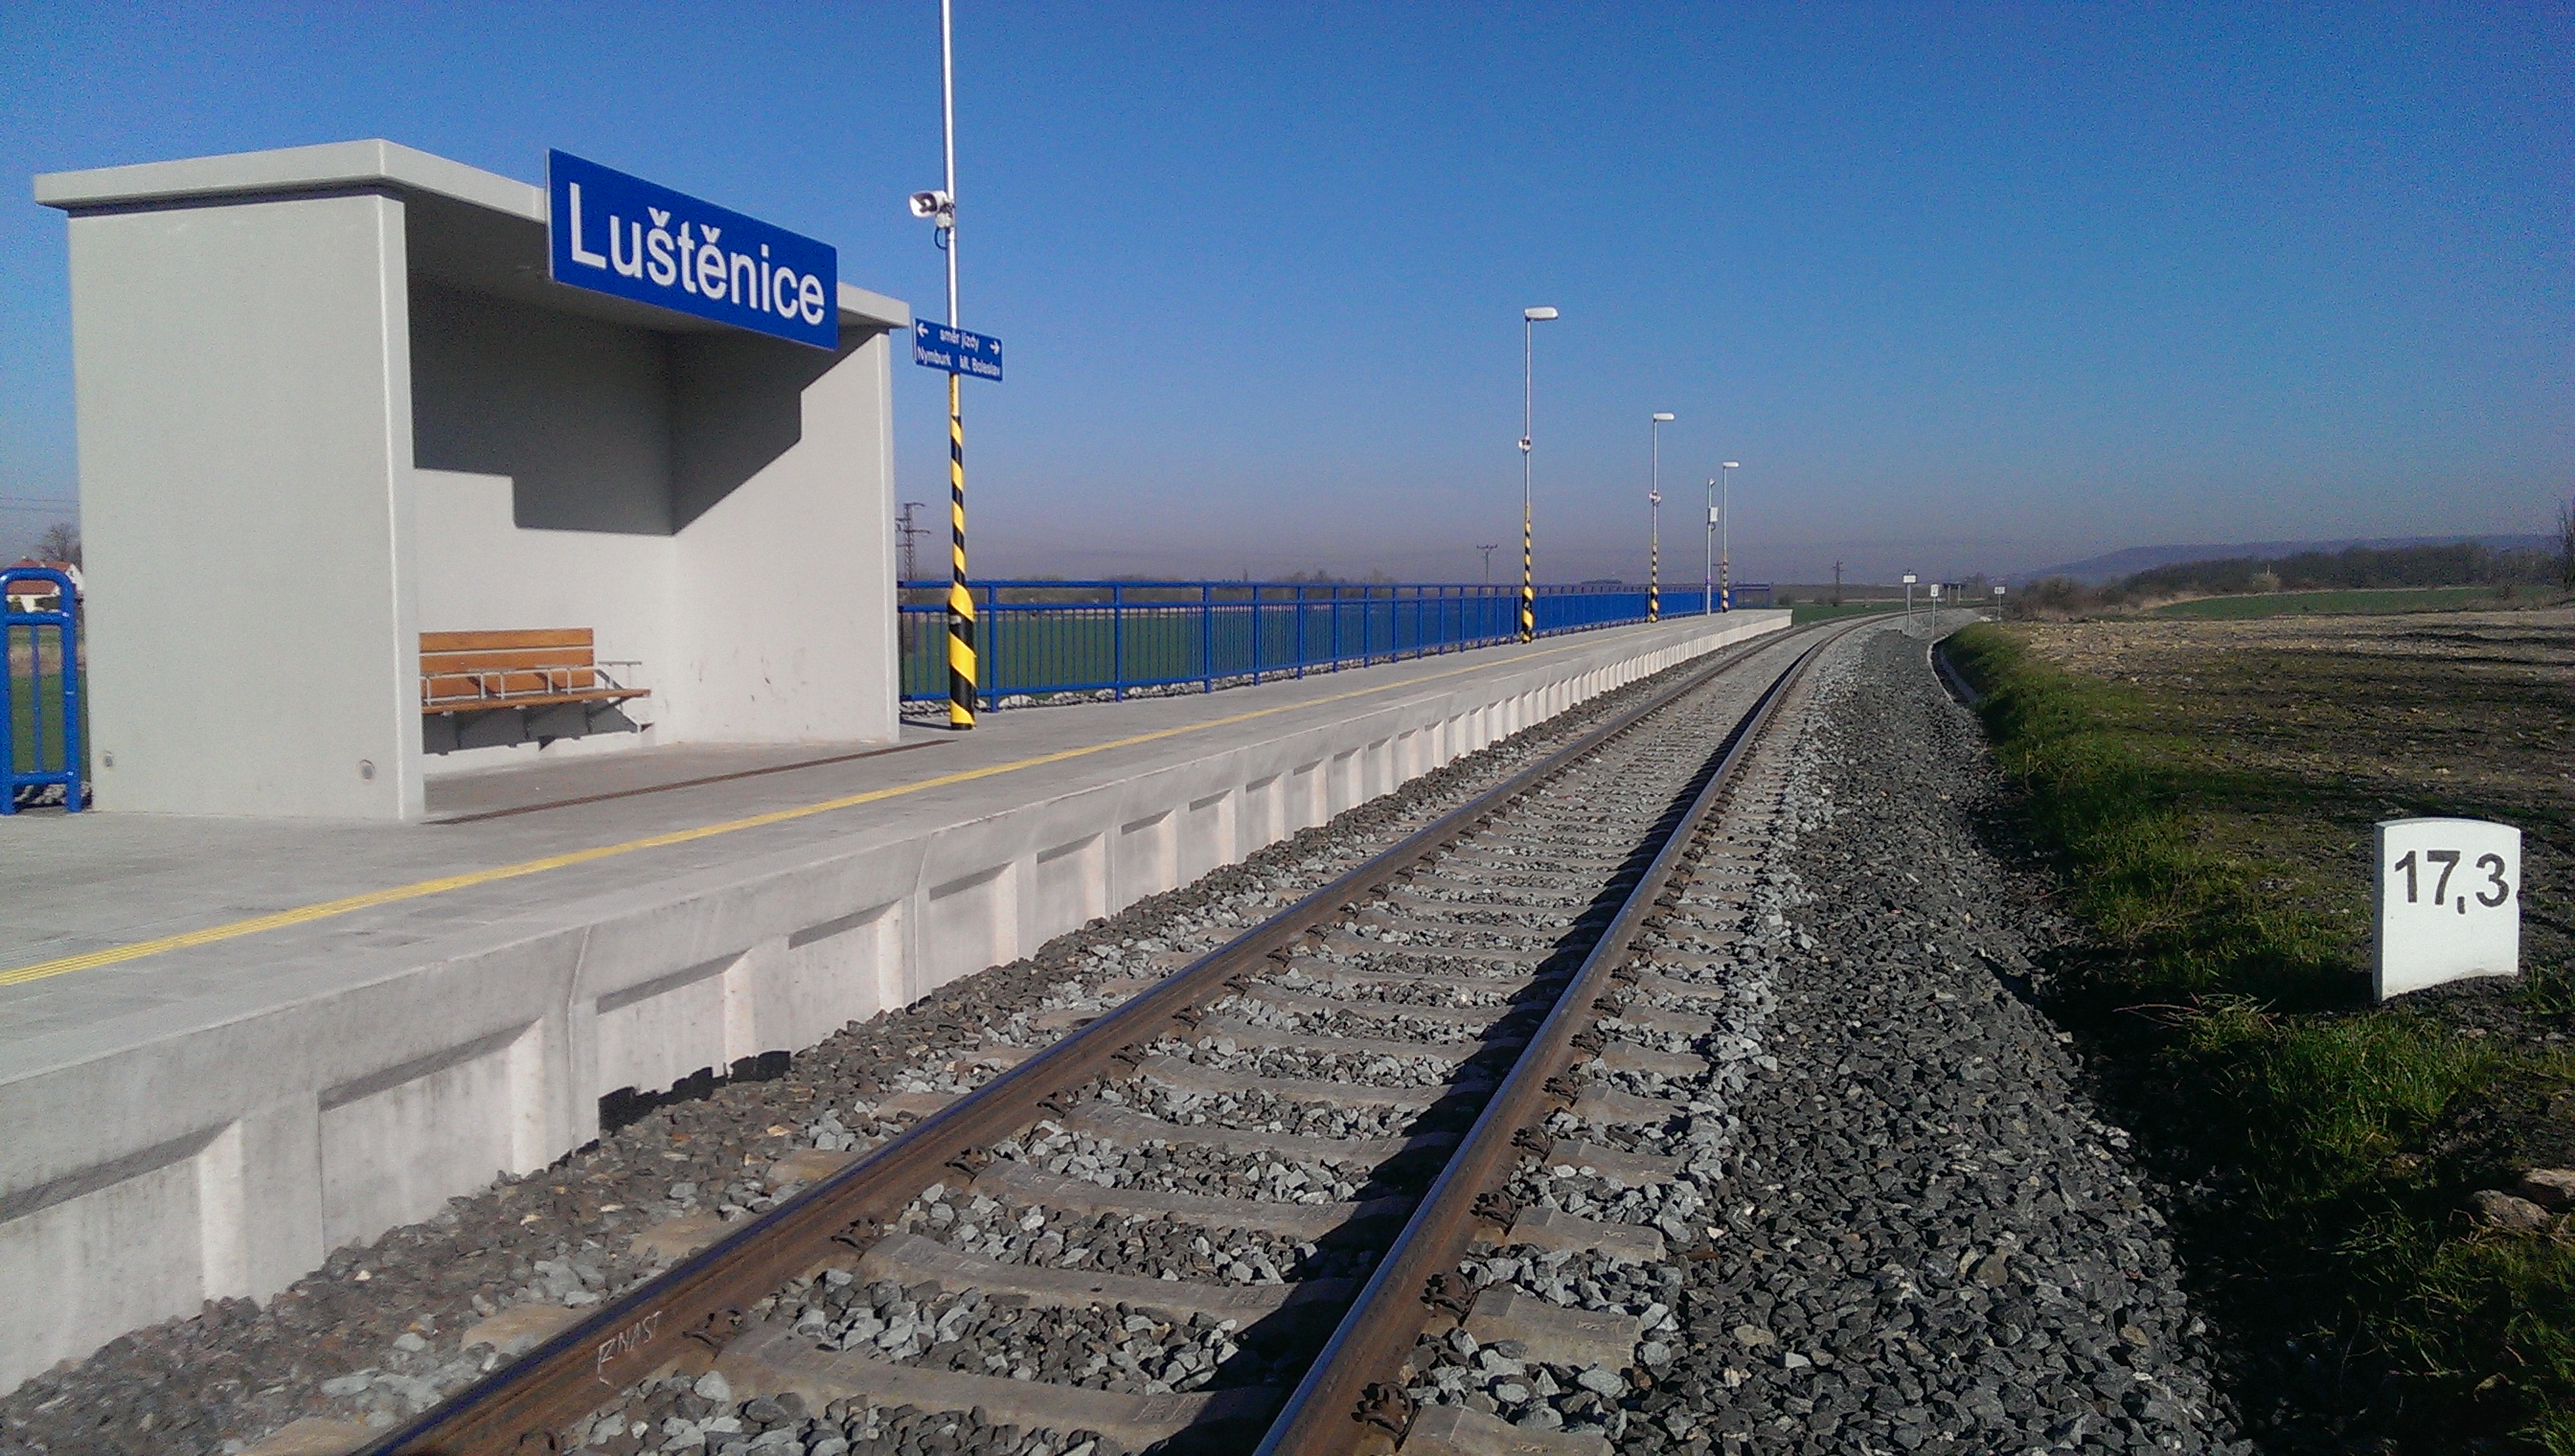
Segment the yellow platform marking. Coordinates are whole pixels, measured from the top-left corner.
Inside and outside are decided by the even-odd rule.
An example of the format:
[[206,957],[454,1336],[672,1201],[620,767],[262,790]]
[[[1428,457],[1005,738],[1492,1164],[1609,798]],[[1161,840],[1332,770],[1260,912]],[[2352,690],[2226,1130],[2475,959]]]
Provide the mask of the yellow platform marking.
[[[629,854],[792,821],[920,791],[962,783],[1111,750],[1241,724],[1282,713],[1409,688],[1493,667],[1487,662],[1408,680],[1124,737],[694,827],[360,893],[223,924],[0,970],[0,985],[12,985],[308,923],[363,910]],[[1577,642],[1514,659],[1520,663],[1569,651],[1583,645]]]

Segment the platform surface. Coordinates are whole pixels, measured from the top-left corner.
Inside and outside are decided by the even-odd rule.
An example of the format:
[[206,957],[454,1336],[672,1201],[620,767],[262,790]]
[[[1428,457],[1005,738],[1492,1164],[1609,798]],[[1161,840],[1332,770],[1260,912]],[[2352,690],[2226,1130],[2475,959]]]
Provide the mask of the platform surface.
[[[230,991],[349,953],[378,952],[509,919],[547,905],[694,872],[735,858],[831,840],[905,836],[1119,774],[1141,772],[1236,726],[1336,703],[1361,712],[1380,701],[1623,639],[1645,649],[1704,631],[1693,617],[1652,627],[1610,629],[1202,694],[988,713],[971,733],[906,725],[896,752],[882,744],[678,745],[451,777],[432,786],[431,821],[411,824],[31,811],[0,820],[0,1075],[18,1061],[15,1049],[43,1037],[49,1059],[76,1050],[81,1028]],[[273,915],[290,921],[193,945],[158,942]],[[131,956],[100,965],[59,965],[95,953]],[[331,903],[355,895],[377,901],[342,909]]]

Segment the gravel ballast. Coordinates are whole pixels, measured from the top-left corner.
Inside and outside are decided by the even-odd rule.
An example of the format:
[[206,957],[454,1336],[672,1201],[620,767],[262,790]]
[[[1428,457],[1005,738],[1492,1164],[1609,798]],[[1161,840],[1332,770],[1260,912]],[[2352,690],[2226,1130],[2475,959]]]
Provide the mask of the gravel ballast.
[[1701,1236],[1680,1250],[1679,1339],[1619,1443],[1624,1451],[2243,1451],[2205,1373],[2204,1328],[2184,1299],[2162,1218],[2122,1155],[2127,1138],[2092,1110],[2062,1034],[2009,990],[2044,915],[1979,846],[1971,818],[1999,788],[1970,719],[1934,683],[1919,640],[1878,628],[1835,648],[1813,700],[1780,826],[1793,879],[1736,995],[1770,1000],[1738,1088],[1719,1087],[1727,1130]]

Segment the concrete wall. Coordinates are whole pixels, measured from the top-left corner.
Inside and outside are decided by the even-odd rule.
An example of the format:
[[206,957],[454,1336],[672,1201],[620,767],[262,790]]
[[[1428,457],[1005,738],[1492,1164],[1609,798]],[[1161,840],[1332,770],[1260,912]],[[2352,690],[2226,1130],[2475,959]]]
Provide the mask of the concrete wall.
[[273,1294],[341,1245],[426,1216],[501,1171],[530,1172],[598,1134],[598,1098],[621,1087],[653,1088],[767,1049],[792,1049],[1259,848],[1587,699],[1723,644],[1785,627],[1787,613],[1743,613],[1716,622],[1596,635],[1533,663],[1445,680],[1365,704],[1323,703],[1233,729],[1034,770],[857,821],[846,839],[742,859],[399,948],[349,952],[227,1002],[179,1005],[30,1044],[0,1092],[0,1306],[44,1315],[0,1322],[0,1388],[148,1321],[194,1312],[206,1297]]
[[[514,522],[515,483],[510,476],[423,470],[415,472],[416,563],[420,589],[419,619],[427,631],[497,631],[534,627],[591,627],[599,660],[642,664],[641,670],[612,669],[617,675],[651,687],[676,661],[680,605],[674,591],[676,555],[671,537],[610,532],[523,529]],[[668,695],[631,704],[626,712],[643,729],[507,747],[467,748],[424,756],[424,775],[431,777],[587,752],[618,751],[661,741],[657,710]]]
[[[682,456],[675,484],[678,592],[687,600],[679,620],[680,652],[662,719],[672,740],[783,741],[894,737],[900,718],[893,531],[895,509],[891,422],[893,339],[877,333],[817,379],[801,374],[812,351],[746,336],[705,336],[679,357]],[[689,425],[692,410],[725,421],[754,413],[733,395],[763,390],[774,398],[801,379],[802,432],[794,447],[760,465],[739,490],[716,491],[750,462],[723,452],[747,438]]]
[[601,659],[635,662],[620,680],[654,694],[627,711],[653,730],[433,754],[428,772],[480,769],[552,754],[676,742],[891,739],[898,718],[892,561],[891,348],[885,334],[855,331],[838,356],[751,335],[665,335],[417,285],[413,326],[420,620],[423,631],[592,627]]
[[417,664],[409,560],[411,463],[403,205],[380,195],[254,201],[216,210],[153,210],[81,215],[69,222],[76,395],[88,584],[91,738],[99,805],[185,812],[392,818],[419,812]]

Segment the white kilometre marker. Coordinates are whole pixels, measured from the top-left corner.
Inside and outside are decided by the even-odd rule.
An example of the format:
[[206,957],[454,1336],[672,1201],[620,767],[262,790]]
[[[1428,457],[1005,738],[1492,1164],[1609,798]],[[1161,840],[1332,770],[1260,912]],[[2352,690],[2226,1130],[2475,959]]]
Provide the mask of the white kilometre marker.
[[2462,818],[2406,818],[2379,822],[2375,827],[2373,903],[2373,985],[2377,1000],[2470,976],[2518,974],[2521,853],[2521,831],[2510,825]]

